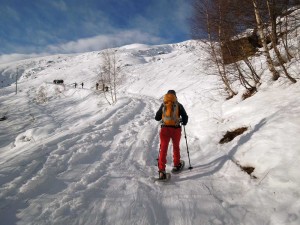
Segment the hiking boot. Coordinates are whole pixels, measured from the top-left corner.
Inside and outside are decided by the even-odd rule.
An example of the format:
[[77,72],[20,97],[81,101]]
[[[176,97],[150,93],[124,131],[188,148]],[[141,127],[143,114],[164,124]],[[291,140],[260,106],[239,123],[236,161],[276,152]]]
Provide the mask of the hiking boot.
[[167,178],[166,173],[165,171],[159,171],[159,179],[161,180],[165,180]]
[[173,167],[172,172],[173,173],[177,173],[182,170],[182,169],[184,165],[182,161],[180,161],[180,163],[176,166]]

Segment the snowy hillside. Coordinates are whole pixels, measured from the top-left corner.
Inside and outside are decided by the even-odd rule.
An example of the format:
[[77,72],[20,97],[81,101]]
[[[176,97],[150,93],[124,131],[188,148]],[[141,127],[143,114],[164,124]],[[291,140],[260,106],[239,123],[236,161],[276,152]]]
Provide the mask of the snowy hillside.
[[[26,60],[0,65],[0,118],[4,119],[0,124],[0,224],[142,224],[219,225],[223,224],[240,225],[285,224],[293,225],[300,224],[300,178],[299,173],[300,93],[299,82],[292,85],[284,78],[271,82],[267,71],[262,72],[264,81],[257,94],[243,101],[239,95],[228,101],[221,93],[219,81],[214,70],[206,65],[206,51],[199,53],[193,41],[160,46],[130,45],[116,49],[122,60],[126,77],[120,89],[118,102],[111,106],[106,102],[102,92],[94,90],[99,70],[100,53],[96,52],[74,55],[60,55]],[[153,118],[161,103],[161,97],[170,89],[176,90],[179,101],[184,105],[189,117],[189,122],[186,128],[192,170],[187,169],[178,175],[173,175],[169,184],[153,183],[152,177],[157,176],[156,160],[159,148],[159,125]],[[240,127],[247,127],[247,131],[227,144],[219,144],[225,133]],[[181,153],[188,166],[187,148],[183,134],[181,144]],[[172,167],[172,153],[170,144],[167,171]],[[56,79],[64,79],[66,86],[55,85],[51,82]],[[292,66],[299,78],[299,63],[295,60]],[[240,167],[251,167],[255,170],[249,175]],[[18,72],[18,95],[15,94],[15,76]],[[84,82],[84,86],[74,87],[74,82]],[[46,101],[39,101],[42,92]],[[262,58],[257,60],[261,67]]]

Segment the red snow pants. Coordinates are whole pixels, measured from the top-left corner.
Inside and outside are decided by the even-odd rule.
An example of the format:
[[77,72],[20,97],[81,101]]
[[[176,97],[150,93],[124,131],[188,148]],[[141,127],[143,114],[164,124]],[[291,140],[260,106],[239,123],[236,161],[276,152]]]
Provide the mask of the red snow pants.
[[167,155],[168,147],[170,140],[171,139],[172,139],[173,147],[173,162],[174,166],[175,166],[179,165],[180,161],[180,146],[181,132],[181,128],[167,127],[162,127],[160,133],[160,150],[158,163],[159,171],[165,171],[167,160],[166,161]]

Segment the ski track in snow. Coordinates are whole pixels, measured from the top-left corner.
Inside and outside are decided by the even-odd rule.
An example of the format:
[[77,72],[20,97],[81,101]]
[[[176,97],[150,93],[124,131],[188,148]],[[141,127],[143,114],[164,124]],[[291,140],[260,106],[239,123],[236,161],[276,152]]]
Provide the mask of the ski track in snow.
[[[24,71],[19,84],[20,92],[15,95],[13,86],[0,89],[0,117],[7,113],[8,119],[0,122],[0,224],[47,224],[109,225],[113,224],[162,225],[168,224],[183,225],[253,225],[268,224],[272,225],[299,224],[299,185],[296,151],[299,145],[298,139],[294,134],[299,132],[299,100],[293,96],[299,96],[299,84],[284,89],[280,88],[261,86],[259,92],[243,102],[238,96],[225,102],[219,91],[220,86],[214,74],[214,69],[203,65],[195,66],[200,58],[192,53],[193,47],[185,43],[165,49],[124,50],[127,79],[120,89],[118,102],[112,106],[106,103],[102,94],[96,91],[94,86],[98,69],[99,52],[95,52],[74,56],[54,56],[40,60],[25,61],[19,65]],[[169,183],[154,183],[152,177],[158,175],[156,166],[159,147],[159,125],[154,116],[161,103],[161,95],[170,89],[176,90],[180,101],[186,108],[190,120],[186,127],[192,170],[188,170],[189,164],[184,134],[181,138],[181,155],[187,164],[183,173],[173,175]],[[241,126],[249,128],[243,135],[224,145],[217,144],[225,132]],[[241,170],[237,164],[254,166],[256,179],[251,179],[249,175]],[[44,88],[48,95],[47,102],[37,104],[37,95]],[[66,86],[54,85],[49,81],[60,76],[67,81]],[[172,144],[169,145],[167,170],[170,171],[172,164]],[[75,80],[85,82],[84,88],[73,88]],[[18,64],[7,66],[12,78]],[[203,51],[200,57],[201,62],[207,59]]]
[[[9,161],[6,165],[9,175],[3,183],[8,183],[9,186],[3,185],[1,193],[1,216],[13,224],[21,218],[22,224],[51,224],[53,220],[58,224],[119,224],[122,217],[122,224],[195,224],[195,222],[211,220],[209,224],[232,224],[232,221],[222,221],[222,218],[211,218],[209,211],[215,210],[217,214],[229,214],[222,206],[222,201],[214,193],[213,185],[198,182],[195,178],[212,176],[211,170],[218,167],[218,162],[213,162],[198,168],[196,167],[191,171],[186,170],[182,174],[174,175],[169,183],[163,184],[153,183],[151,176],[157,176],[156,158],[158,153],[159,139],[158,134],[159,130],[157,122],[152,119],[161,102],[148,97],[134,95],[130,98],[124,98],[108,111],[98,115],[97,119],[84,124],[78,124],[68,130],[60,130],[61,125],[67,118],[63,118],[64,112],[55,111],[56,103],[46,111],[41,107],[36,107],[36,114],[44,114],[40,117],[57,124],[57,131],[53,132],[51,136],[24,147],[23,152],[27,152],[27,147],[32,149],[25,158],[22,154],[11,155]],[[170,149],[168,156],[169,168],[172,154]],[[189,214],[195,212],[195,208],[204,213],[198,214]],[[17,212],[18,218],[10,218],[12,214]],[[184,157],[184,138],[182,142],[182,154]],[[71,99],[66,106],[74,104]],[[0,169],[5,172],[5,167]],[[34,103],[26,103],[27,106]]]

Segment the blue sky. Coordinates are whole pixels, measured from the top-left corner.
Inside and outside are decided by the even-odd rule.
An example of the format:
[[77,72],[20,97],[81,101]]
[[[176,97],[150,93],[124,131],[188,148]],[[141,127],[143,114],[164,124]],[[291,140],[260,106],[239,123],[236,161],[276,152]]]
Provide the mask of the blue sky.
[[0,61],[6,57],[11,57],[23,54],[27,55],[42,54],[75,53],[99,50],[109,47],[115,47],[133,43],[154,44],[176,43],[190,39],[190,31],[188,21],[191,11],[190,0],[0,0]]

